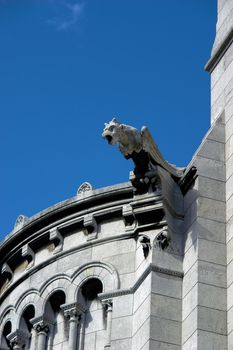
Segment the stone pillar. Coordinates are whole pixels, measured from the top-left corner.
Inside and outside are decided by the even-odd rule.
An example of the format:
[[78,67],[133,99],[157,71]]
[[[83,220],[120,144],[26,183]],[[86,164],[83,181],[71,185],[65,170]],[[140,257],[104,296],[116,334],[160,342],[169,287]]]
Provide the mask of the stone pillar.
[[43,316],[41,317],[35,318],[31,321],[33,325],[33,327],[37,334],[37,350],[45,350],[46,348],[47,337],[49,332],[49,330],[52,324],[52,322],[47,319]]
[[25,346],[30,336],[30,334],[26,334],[26,333],[20,330],[16,330],[16,331],[8,335],[7,337],[10,342],[11,346],[13,350],[19,350],[24,349]]
[[68,319],[69,325],[69,342],[68,349],[71,350],[76,350],[77,342],[78,325],[79,325],[82,315],[85,311],[85,309],[81,304],[75,303],[71,303],[73,304],[66,304],[61,306],[62,311],[63,310],[65,318]]
[[113,304],[112,299],[107,299],[102,301],[104,307],[106,311],[106,319],[107,327],[106,325],[107,335],[106,344],[104,348],[105,349],[110,349],[111,345],[111,338],[112,320],[112,308]]

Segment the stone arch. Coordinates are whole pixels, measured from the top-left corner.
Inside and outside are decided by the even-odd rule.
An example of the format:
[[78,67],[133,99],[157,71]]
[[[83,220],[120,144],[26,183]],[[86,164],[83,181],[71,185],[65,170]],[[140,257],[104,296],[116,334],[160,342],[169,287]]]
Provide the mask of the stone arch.
[[75,286],[76,284],[75,295],[73,296],[73,300],[77,300],[78,295],[80,288],[88,279],[97,278],[102,282],[103,286],[103,292],[109,292],[114,290],[119,289],[119,277],[117,272],[115,268],[110,264],[97,261],[94,261],[83,265],[73,274],[72,278],[72,282]]
[[[58,275],[54,276],[50,279],[41,287],[40,292],[41,297],[42,301],[42,307],[41,314],[43,314],[45,306],[47,301],[54,292],[59,291],[63,291],[66,297],[66,303],[70,302],[69,301],[69,296],[71,291],[74,290],[74,286],[71,282],[69,277],[63,274],[62,275]],[[73,301],[74,300],[70,301],[73,302]]]
[[2,313],[1,317],[0,318],[0,336],[5,325],[8,321],[10,321],[12,325],[12,330],[15,322],[15,308],[11,305],[9,306],[7,306]]
[[20,321],[22,315],[25,310],[29,305],[33,305],[35,309],[35,317],[37,317],[41,315],[42,305],[42,300],[37,290],[30,290],[23,294],[19,299],[16,305],[16,325],[18,329]]
[[3,346],[7,345],[2,343],[6,343],[6,335],[4,335],[5,327],[9,322],[10,326],[10,329],[8,333],[9,334],[15,329],[14,325],[15,321],[15,311],[13,306],[7,306],[2,314],[2,316],[0,319],[0,348]]

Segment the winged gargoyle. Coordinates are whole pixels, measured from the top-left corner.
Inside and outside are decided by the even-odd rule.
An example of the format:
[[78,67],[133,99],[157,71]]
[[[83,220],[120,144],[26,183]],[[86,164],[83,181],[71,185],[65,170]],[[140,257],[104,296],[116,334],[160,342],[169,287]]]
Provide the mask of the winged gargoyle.
[[161,154],[147,127],[142,127],[140,132],[134,127],[119,123],[114,117],[109,123],[105,123],[105,127],[101,136],[106,139],[110,145],[118,144],[120,151],[122,152],[126,159],[132,159],[135,165],[134,173],[135,177],[133,184],[137,187],[148,183],[154,175],[156,170],[156,166],[160,166],[171,174],[173,178],[178,179],[182,177],[184,169],[177,168],[166,161]]

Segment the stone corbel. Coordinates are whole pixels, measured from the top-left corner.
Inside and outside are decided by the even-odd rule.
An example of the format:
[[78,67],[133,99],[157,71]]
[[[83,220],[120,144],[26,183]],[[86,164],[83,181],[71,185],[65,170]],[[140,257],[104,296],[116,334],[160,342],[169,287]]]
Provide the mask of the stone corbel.
[[146,259],[149,254],[151,248],[151,244],[150,240],[147,236],[143,235],[142,235],[139,237],[139,241],[142,246],[144,256]]
[[55,254],[61,251],[62,251],[63,247],[63,241],[64,241],[63,237],[59,231],[57,227],[56,228],[52,228],[49,232],[49,240],[54,243],[55,246],[54,253]]
[[10,342],[11,346],[13,350],[20,349],[24,349],[25,345],[26,347],[27,342],[30,337],[30,336],[29,332],[28,334],[20,330],[16,330],[8,335],[7,338]]
[[125,231],[132,231],[135,227],[135,217],[132,206],[129,204],[127,204],[123,206],[122,213],[124,219],[125,225]]
[[167,249],[170,243],[170,239],[171,240],[169,232],[167,227],[165,228],[164,228],[162,232],[159,233],[156,237],[156,241],[155,246],[158,247],[163,250]]
[[27,269],[30,269],[33,265],[34,267],[35,259],[35,254],[28,244],[27,244],[22,247],[22,257],[25,257],[28,263]]
[[83,223],[85,230],[86,228],[87,239],[88,241],[93,239],[97,238],[97,224],[96,219],[95,219],[93,214],[88,214],[84,216],[84,220]]
[[1,270],[1,274],[4,276],[6,276],[6,277],[9,281],[9,282],[11,281],[13,276],[13,272],[10,267],[7,263],[4,263]]

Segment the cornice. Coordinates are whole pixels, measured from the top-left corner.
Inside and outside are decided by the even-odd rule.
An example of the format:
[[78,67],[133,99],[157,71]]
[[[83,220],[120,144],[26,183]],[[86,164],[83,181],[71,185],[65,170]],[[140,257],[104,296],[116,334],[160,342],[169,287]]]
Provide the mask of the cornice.
[[221,42],[219,46],[213,52],[211,57],[205,66],[205,70],[210,73],[212,73],[213,70],[221,59],[232,43],[233,41],[233,26],[229,31],[227,35],[225,37]]

